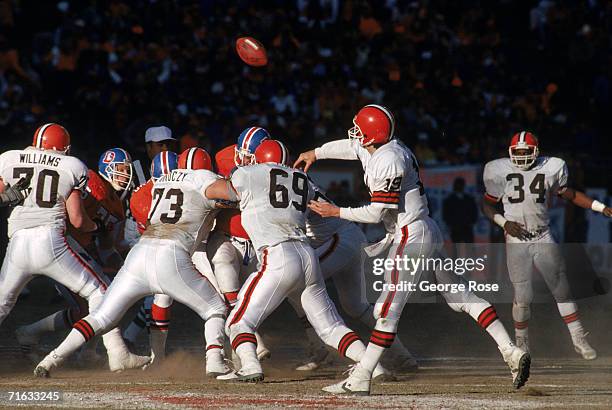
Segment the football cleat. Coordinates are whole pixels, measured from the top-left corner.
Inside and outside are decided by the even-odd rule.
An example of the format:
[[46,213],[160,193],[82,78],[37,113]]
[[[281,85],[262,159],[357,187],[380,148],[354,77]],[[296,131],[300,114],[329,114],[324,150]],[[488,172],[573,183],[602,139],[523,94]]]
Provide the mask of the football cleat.
[[211,349],[206,352],[206,376],[211,378],[215,378],[232,373],[232,369],[228,366],[224,357],[220,349]]
[[259,363],[254,362],[249,365],[244,366],[238,371],[229,373],[225,375],[218,376],[216,379],[219,380],[232,381],[236,381],[250,383],[254,383],[259,382],[264,380],[264,376],[263,371]]
[[37,365],[34,371],[34,375],[37,377],[42,377],[46,378],[50,377],[50,370],[54,367],[56,367],[63,362],[64,359],[55,353],[55,350],[53,350]]
[[38,365],[35,369],[33,373],[35,377],[44,378],[48,378],[50,377],[50,373],[49,370],[44,367],[40,365]]
[[511,345],[503,349],[499,349],[505,361],[508,365],[511,371],[513,382],[514,389],[519,389],[524,386],[528,379],[530,374],[530,370],[531,358],[529,353],[513,345]]
[[572,338],[575,350],[579,354],[586,360],[593,360],[597,358],[597,353],[593,347],[589,344],[586,337],[589,333],[583,333],[583,334],[573,337]]
[[117,353],[106,352],[108,353],[109,370],[113,372],[120,372],[124,370],[130,369],[134,369],[138,368],[143,369],[150,365],[153,359],[149,356],[139,356],[131,353],[126,349],[125,351],[121,351]]
[[341,382],[325,387],[322,390],[326,392],[338,395],[359,395],[366,396],[370,394],[371,376],[367,370],[363,369],[359,363],[358,363],[349,367],[349,377]]

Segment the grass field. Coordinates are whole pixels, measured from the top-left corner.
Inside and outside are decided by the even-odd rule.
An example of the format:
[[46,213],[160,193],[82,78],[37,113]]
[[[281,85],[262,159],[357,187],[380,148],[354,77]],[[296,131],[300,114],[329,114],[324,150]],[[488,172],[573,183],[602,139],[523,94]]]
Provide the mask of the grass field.
[[[62,390],[62,402],[45,404],[53,407],[76,408],[284,408],[289,407],[312,408],[496,408],[612,408],[612,332],[610,306],[592,301],[581,301],[581,309],[594,346],[599,350],[600,358],[590,362],[582,360],[573,352],[566,330],[553,305],[536,305],[532,332],[533,352],[532,375],[527,385],[519,391],[513,390],[509,371],[491,340],[467,315],[454,313],[442,304],[408,306],[401,327],[402,340],[419,358],[421,366],[417,373],[399,376],[395,382],[374,383],[371,397],[334,397],[322,392],[320,388],[341,379],[347,363],[337,360],[319,371],[309,374],[292,370],[304,356],[302,345],[303,333],[291,312],[284,306],[267,320],[262,330],[273,354],[271,360],[264,362],[266,378],[262,384],[249,385],[211,380],[204,377],[204,354],[200,346],[202,338],[201,323],[193,312],[179,305],[174,310],[168,345],[171,353],[166,362],[158,368],[145,371],[135,370],[113,375],[102,367],[78,367],[74,362],[54,371],[51,379],[37,379],[32,376],[34,365],[21,358],[13,333],[16,326],[33,320],[62,307],[61,303],[48,303],[53,293],[46,282],[36,281],[30,298],[19,302],[14,311],[0,328],[0,407],[15,407],[16,402],[7,400],[6,391],[37,391]],[[50,350],[61,338],[62,334],[46,336],[41,347],[44,352]],[[501,305],[498,310],[504,323],[510,323],[509,306]],[[147,337],[143,334],[140,341],[141,348],[145,348]],[[34,407],[31,402],[23,407]]]
[[[284,368],[267,368],[266,381],[253,385],[214,381],[204,378],[200,356],[180,351],[170,356],[164,365],[153,371],[131,371],[114,375],[102,369],[96,371],[88,370],[64,369],[56,371],[50,379],[35,379],[28,370],[3,372],[0,387],[2,391],[63,390],[63,401],[53,404],[54,407],[121,408],[265,408],[273,407],[324,408],[457,408],[465,409],[486,408],[612,408],[612,361],[608,359],[586,364],[580,360],[549,360],[535,361],[531,379],[526,387],[518,391],[512,390],[508,371],[499,360],[476,358],[448,358],[423,361],[420,371],[413,375],[400,377],[398,381],[375,383],[371,397],[336,397],[325,394],[319,389],[340,377],[344,367],[333,367],[307,375]],[[12,407],[16,403],[7,401],[6,396],[0,406]]]

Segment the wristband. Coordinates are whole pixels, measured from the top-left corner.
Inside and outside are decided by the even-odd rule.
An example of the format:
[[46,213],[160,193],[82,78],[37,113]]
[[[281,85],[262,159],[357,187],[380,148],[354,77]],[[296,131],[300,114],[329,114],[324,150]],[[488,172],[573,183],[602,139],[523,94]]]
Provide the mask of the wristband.
[[508,221],[500,214],[495,214],[493,218],[493,221],[499,226],[503,229],[505,224]]
[[602,213],[606,207],[606,205],[594,199],[591,205],[591,209],[594,211]]

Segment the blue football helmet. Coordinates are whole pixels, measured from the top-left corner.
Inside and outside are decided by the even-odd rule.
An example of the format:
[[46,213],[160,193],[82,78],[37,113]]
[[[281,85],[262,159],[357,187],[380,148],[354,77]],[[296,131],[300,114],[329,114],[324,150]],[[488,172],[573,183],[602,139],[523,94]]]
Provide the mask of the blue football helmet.
[[173,170],[178,169],[178,156],[176,153],[169,151],[162,151],[154,157],[151,166],[151,176],[154,181],[164,175],[169,174]]
[[114,190],[119,191],[127,191],[132,185],[133,181],[134,171],[131,158],[128,152],[121,148],[113,148],[106,151],[100,156],[98,166],[98,172],[102,178],[110,183]]
[[242,131],[238,138],[237,144],[235,150],[234,162],[236,166],[250,165],[255,163],[255,156],[254,154],[257,147],[265,140],[270,139],[270,135],[266,129],[259,127],[249,127]]

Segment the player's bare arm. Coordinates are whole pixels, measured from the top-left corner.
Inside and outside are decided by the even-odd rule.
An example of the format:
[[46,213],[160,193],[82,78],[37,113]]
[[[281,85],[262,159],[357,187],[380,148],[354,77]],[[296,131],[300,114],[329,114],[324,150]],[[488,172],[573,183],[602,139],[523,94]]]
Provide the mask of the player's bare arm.
[[225,179],[220,179],[207,187],[204,194],[208,198],[214,200],[219,200],[232,202],[236,202],[238,199],[236,192],[232,185],[230,181]]
[[587,209],[591,209],[594,211],[599,212],[608,217],[612,217],[612,208],[611,208],[600,202],[591,198],[582,192],[571,188],[563,188],[557,193],[560,197],[570,202],[579,207]]
[[70,222],[75,228],[84,232],[92,232],[98,230],[98,224],[89,217],[83,205],[80,192],[77,190],[73,190],[66,201],[66,208],[68,216]]
[[340,208],[330,203],[326,202],[322,202],[311,200],[308,207],[315,212],[323,217],[340,217]]
[[302,167],[303,165],[303,169],[306,173],[312,165],[317,159],[315,153],[315,149],[301,153],[293,165],[294,168]]
[[497,203],[494,203],[489,200],[485,198],[483,201],[482,209],[485,216],[493,222],[500,226],[506,233],[512,236],[520,239],[525,240],[529,238],[529,232],[519,223],[511,221],[506,220],[500,212],[499,214]]

